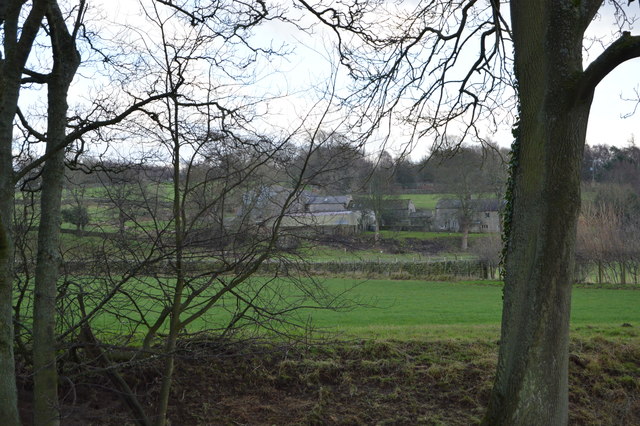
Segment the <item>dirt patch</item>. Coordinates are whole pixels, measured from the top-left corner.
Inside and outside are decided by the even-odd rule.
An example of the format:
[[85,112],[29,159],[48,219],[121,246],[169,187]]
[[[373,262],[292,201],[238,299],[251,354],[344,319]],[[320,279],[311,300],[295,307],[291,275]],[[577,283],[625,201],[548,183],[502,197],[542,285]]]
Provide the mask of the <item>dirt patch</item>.
[[368,250],[375,248],[384,253],[397,254],[413,253],[425,256],[447,253],[458,250],[460,246],[460,238],[456,237],[448,238],[426,239],[408,238],[404,239],[386,238],[381,238],[378,242],[374,241],[374,236],[370,235],[364,236],[339,236],[325,237],[316,241],[324,246],[342,249],[355,250]]
[[[242,424],[247,425],[324,424],[358,425],[363,424],[425,424],[468,425],[480,422],[489,396],[496,362],[497,346],[492,342],[475,343],[441,342],[382,342],[360,341],[331,343],[322,346],[275,349],[261,345],[247,345],[231,350],[211,344],[189,344],[190,352],[182,352],[177,362],[169,416],[173,425],[195,425]],[[638,346],[597,339],[572,343],[570,373],[571,392],[570,397],[571,424],[630,425],[640,423],[640,350]],[[64,425],[134,425],[134,419],[104,375],[85,371],[82,375],[62,378],[61,399]],[[147,412],[152,414],[161,376],[161,359],[120,369]],[[29,375],[22,375],[20,380],[22,413],[26,425],[30,422]]]

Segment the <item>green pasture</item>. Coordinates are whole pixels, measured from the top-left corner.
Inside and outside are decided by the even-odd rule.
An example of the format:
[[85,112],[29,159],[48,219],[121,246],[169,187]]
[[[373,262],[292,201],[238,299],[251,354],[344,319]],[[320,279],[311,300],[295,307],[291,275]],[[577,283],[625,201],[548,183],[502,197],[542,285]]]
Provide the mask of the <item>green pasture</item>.
[[[410,199],[413,203],[417,209],[434,210],[438,201],[444,198],[457,198],[456,194],[439,193],[441,194],[403,194],[397,195],[397,198],[404,199]],[[473,198],[495,198],[495,195],[490,193],[479,193],[473,195]]]
[[447,198],[453,196],[450,194],[400,194],[397,198],[404,199],[410,199],[413,203],[417,209],[433,210],[436,206],[437,202],[442,198]]
[[[442,282],[371,280],[359,282],[349,279],[326,279],[319,284],[334,295],[348,290],[340,300],[341,309],[335,310],[316,309],[312,307],[293,312],[293,318],[302,323],[310,322],[317,332],[337,333],[342,336],[360,338],[407,339],[452,339],[459,340],[498,339],[502,304],[502,287],[500,283],[488,281],[460,282]],[[601,335],[639,338],[638,328],[640,324],[640,290],[574,288],[571,322],[573,332],[582,336]],[[229,312],[218,306],[188,327],[189,332],[223,326],[229,319]],[[300,297],[300,291],[281,281],[271,294],[283,295],[290,301]],[[102,314],[96,326],[111,328],[111,319]],[[223,300],[222,304],[231,305],[230,300]],[[143,300],[139,300],[141,306],[147,303]]]
[[[420,337],[471,338],[480,334],[499,334],[502,304],[502,285],[495,282],[434,282],[373,280],[362,283],[350,292],[351,297],[365,304],[346,312],[316,311],[310,314],[317,326],[331,328],[344,333],[361,336],[374,336],[388,338],[416,338]],[[639,335],[636,330],[640,323],[640,290],[629,290],[574,288],[571,320],[572,328],[583,333],[591,333],[598,329],[617,329],[612,334],[629,333]],[[345,285],[344,280],[333,279],[326,282],[327,286],[340,288]],[[620,327],[626,323],[634,327]]]
[[[104,186],[101,184],[90,184],[88,185],[82,185],[82,198],[87,201],[91,201],[93,199],[107,199],[114,195],[114,191],[109,191],[109,188]],[[170,201],[173,199],[173,187],[171,183],[161,182],[149,182],[143,185],[149,194],[155,194],[163,200]],[[132,182],[125,185],[119,184],[113,185],[124,191],[125,189],[134,196],[138,195],[141,189],[140,182]],[[65,188],[63,191],[63,199],[67,200],[74,199],[73,190],[72,188]]]

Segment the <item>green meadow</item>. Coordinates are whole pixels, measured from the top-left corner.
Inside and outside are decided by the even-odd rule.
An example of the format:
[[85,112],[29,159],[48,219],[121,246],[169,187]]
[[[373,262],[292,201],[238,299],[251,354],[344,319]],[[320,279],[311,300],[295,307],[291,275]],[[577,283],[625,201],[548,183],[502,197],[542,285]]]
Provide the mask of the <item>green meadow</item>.
[[[350,297],[363,304],[345,312],[325,311],[315,311],[309,313],[317,326],[331,328],[347,334],[387,338],[439,337],[444,338],[474,338],[479,332],[498,335],[501,320],[502,298],[502,284],[495,282],[434,282],[410,281],[371,280],[362,283],[350,291]],[[574,288],[571,321],[573,330],[588,334],[597,329],[618,329],[623,324],[630,324],[629,332],[640,326],[640,290]],[[325,282],[329,288],[339,289],[345,286],[345,280],[329,279]]]
[[[295,311],[294,315],[299,323],[310,323],[318,333],[325,333],[350,338],[369,338],[411,340],[435,339],[474,340],[498,339],[501,318],[502,298],[502,286],[500,282],[484,281],[441,282],[401,280],[368,280],[359,282],[352,279],[335,279],[325,279],[320,282],[330,293],[337,294],[347,291],[342,298],[342,308],[335,310],[307,308]],[[605,337],[639,337],[638,328],[640,324],[640,289],[574,288],[571,322],[573,332],[582,337],[588,337],[599,334]],[[215,307],[187,328],[192,332],[223,325],[229,319],[229,312]],[[280,283],[274,291],[281,295],[290,291],[289,299],[293,300],[300,295],[287,284]],[[93,325],[104,330],[113,326],[108,315],[102,315]],[[140,307],[146,304],[144,300],[140,300]],[[150,307],[149,311],[158,310]]]
[[435,209],[437,202],[442,198],[447,198],[453,196],[450,194],[400,194],[397,198],[404,199],[410,199],[413,203],[417,209],[422,209],[431,210]]
[[[437,203],[440,199],[453,198],[457,198],[456,194],[439,193],[437,194],[401,194],[397,195],[398,198],[403,199],[410,199],[413,203],[417,209],[434,210],[436,207]],[[495,195],[488,193],[473,194],[473,198],[495,198]]]

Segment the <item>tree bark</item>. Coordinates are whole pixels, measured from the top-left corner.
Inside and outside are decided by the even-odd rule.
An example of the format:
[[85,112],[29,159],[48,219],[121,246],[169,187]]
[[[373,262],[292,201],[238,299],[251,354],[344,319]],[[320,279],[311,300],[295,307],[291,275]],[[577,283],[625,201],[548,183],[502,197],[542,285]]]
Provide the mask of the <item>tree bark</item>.
[[468,249],[469,232],[469,228],[468,224],[465,223],[462,228],[461,249],[465,253]]
[[[12,159],[13,121],[17,110],[22,72],[45,12],[45,3],[41,0],[34,0],[25,21],[21,20],[23,2],[18,0],[2,2],[1,17],[4,21],[2,25],[4,49],[4,57],[0,57],[0,418],[5,425],[20,425],[17,403],[17,392],[15,380],[15,363],[13,349],[13,314],[12,310],[13,260],[13,252],[14,248],[12,230],[15,185]],[[18,28],[21,21],[22,27]]]
[[576,2],[547,0],[536,2],[511,2],[511,8],[515,53],[515,66],[520,102],[520,122],[517,131],[511,193],[512,209],[510,213],[507,245],[503,316],[497,375],[484,424],[495,425],[562,425],[568,423],[568,349],[571,294],[577,221],[580,205],[580,169],[592,92],[581,93],[577,90],[576,79],[582,72],[582,50],[583,20]]
[[56,364],[56,344],[55,333],[57,284],[61,259],[59,253],[61,213],[61,199],[64,180],[64,150],[59,148],[65,143],[68,104],[67,99],[68,90],[80,63],[80,56],[76,49],[74,40],[67,30],[62,14],[55,2],[50,2],[46,16],[49,23],[53,54],[53,67],[48,79],[48,101],[47,142],[46,153],[51,155],[44,164],[41,197],[41,214],[38,235],[37,265],[35,275],[34,330],[33,356],[34,362],[34,425],[56,425],[60,423],[58,403],[58,378]]
[[[3,181],[0,191],[0,238],[0,417],[7,426],[20,424],[17,406],[17,392],[15,378],[15,364],[13,348],[12,299],[13,264],[13,241],[11,237],[11,227],[10,218],[12,217],[13,185],[6,185]],[[0,166],[7,171],[3,162]]]
[[175,263],[174,267],[175,281],[172,298],[170,302],[169,332],[165,344],[165,362],[155,421],[156,426],[167,426],[167,414],[175,362],[175,353],[178,337],[181,330],[180,316],[182,312],[183,295],[185,284],[185,277],[183,268],[184,230],[184,212],[180,162],[181,158],[180,154],[181,146],[179,123],[179,103],[176,96],[171,98],[169,110],[172,120],[171,125],[173,149],[172,155],[173,175],[173,215],[175,239]]

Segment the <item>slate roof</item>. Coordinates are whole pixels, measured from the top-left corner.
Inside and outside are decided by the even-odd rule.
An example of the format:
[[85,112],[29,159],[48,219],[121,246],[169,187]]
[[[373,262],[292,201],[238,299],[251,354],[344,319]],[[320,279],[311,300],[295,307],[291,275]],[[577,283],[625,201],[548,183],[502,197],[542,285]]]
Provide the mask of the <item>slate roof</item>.
[[340,212],[327,212],[305,213],[290,214],[283,217],[282,224],[283,227],[302,227],[325,226],[338,226],[345,225],[356,226],[361,216],[360,212],[350,211],[342,211]]
[[351,196],[307,196],[307,204],[342,204],[347,206],[352,199]]

